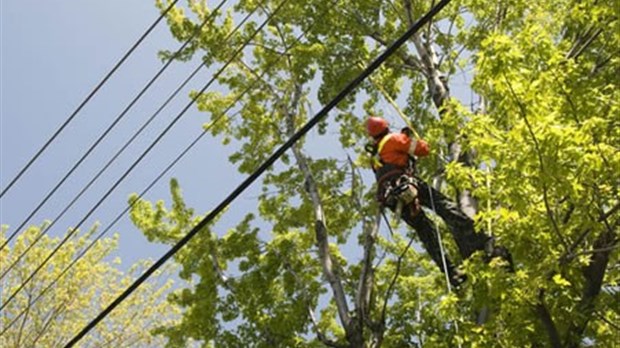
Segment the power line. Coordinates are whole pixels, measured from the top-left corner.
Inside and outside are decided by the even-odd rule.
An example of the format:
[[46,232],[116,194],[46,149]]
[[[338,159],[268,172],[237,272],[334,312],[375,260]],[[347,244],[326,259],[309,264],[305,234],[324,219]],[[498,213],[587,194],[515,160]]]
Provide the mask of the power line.
[[[119,213],[113,221],[101,232],[97,236],[65,269],[30,302],[30,308],[43,297],[82,257],[108,232],[113,228],[116,224],[156,183],[186,155],[207,133],[221,119],[240,101],[245,94],[252,90],[265,74],[283,57],[292,49],[297,46],[302,38],[306,36],[310,29],[314,26],[314,21],[306,30],[296,37],[295,41],[290,45],[272,61],[268,63],[262,73],[258,75],[253,83],[245,89],[229,104],[227,108],[217,115],[212,123],[207,127],[158,175],[123,211]],[[23,309],[0,333],[0,337],[7,331],[26,313],[27,309]],[[330,8],[326,8],[323,12],[324,15]]]
[[12,187],[29,168],[47,148],[69,124],[81,110],[116,71],[133,52],[167,14],[179,0],[173,0],[165,10],[157,19],[143,34],[116,64],[111,70],[88,95],[56,131],[44,144],[1,192],[0,195],[0,199]]
[[96,317],[90,322],[73,338],[66,344],[65,348],[73,347],[76,343],[123,301],[160,267],[194,237],[204,227],[221,212],[259,177],[295,143],[319,122],[342,100],[399,48],[416,32],[450,2],[450,0],[442,0],[430,10],[430,11],[414,24],[400,37],[393,43],[335,97],[285,143],[278,148],[258,169],[247,178],[214,209],[204,218],[186,235],[157,261],[150,267],[119,296]]
[[11,241],[28,222],[45,204],[94,150],[124,117],[137,102],[162,74],[175,59],[186,47],[209,21],[214,18],[218,10],[227,0],[222,0],[218,6],[202,23],[199,27],[194,29],[191,35],[166,63],[148,83],[143,88],[138,94],[125,108],[112,123],[81,157],[56,185],[44,198],[38,205],[22,222],[9,237],[0,247],[0,252]]
[[[50,224],[45,227],[35,239],[13,262],[9,267],[4,270],[0,276],[0,279],[4,278],[18,263],[39,241],[55,224],[95,182],[111,165],[124,151],[161,112],[169,103],[205,65],[204,62],[199,65],[169,97],[158,109],[122,147],[81,190],[63,210],[54,218]],[[251,16],[258,8],[258,6],[248,14],[226,37],[223,41],[226,42]],[[20,228],[24,225],[23,223]]]
[[[76,233],[78,229],[103,202],[118,186],[141,161],[176,123],[194,103],[198,98],[216,79],[235,58],[238,54],[242,52],[249,42],[258,34],[283,6],[289,0],[283,0],[272,14],[265,20],[235,52],[233,55],[216,74],[196,95],[158,136],[129,168],[114,184],[95,205],[82,219],[63,239],[45,259],[22,283],[9,297],[0,307],[0,311],[5,308],[8,303],[23,289],[68,240]],[[7,275],[5,272],[2,276]]]

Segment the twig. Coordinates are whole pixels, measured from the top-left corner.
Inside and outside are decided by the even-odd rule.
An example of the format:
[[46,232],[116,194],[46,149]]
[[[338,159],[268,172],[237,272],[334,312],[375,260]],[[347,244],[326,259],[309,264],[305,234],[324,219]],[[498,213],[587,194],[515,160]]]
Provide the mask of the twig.
[[[519,110],[534,143],[539,163],[541,173],[545,175],[545,168],[540,144],[527,117],[526,109],[518,97],[506,75],[504,73],[504,78],[508,86],[510,91],[518,106]],[[568,248],[568,244],[561,234],[553,213],[550,206],[548,196],[548,188],[545,181],[541,180],[543,188],[543,199],[548,217],[551,221],[554,232],[567,251]]]
[[600,252],[605,252],[610,251],[616,249],[620,246],[615,243],[617,242],[615,242],[611,245],[606,247],[594,249],[587,250],[575,253],[570,254],[567,258],[572,259],[579,256],[584,255],[592,254]]
[[594,313],[597,317],[609,325],[614,329],[617,331],[620,331],[620,326],[612,322],[608,319],[602,314],[597,311],[597,312]]
[[399,275],[401,267],[402,261],[404,257],[410,248],[414,240],[413,235],[409,241],[407,245],[403,251],[400,255],[397,260],[397,264],[396,271],[388,288],[386,292],[385,298],[382,310],[381,317],[381,324],[385,326],[385,319],[387,307],[388,302],[391,295],[392,290]]
[[311,307],[309,305],[308,308],[308,312],[314,329],[317,335],[317,338],[324,344],[329,347],[338,348],[343,348],[347,346],[341,345],[340,345],[334,341],[331,340],[326,337],[319,329],[317,321],[313,311]]

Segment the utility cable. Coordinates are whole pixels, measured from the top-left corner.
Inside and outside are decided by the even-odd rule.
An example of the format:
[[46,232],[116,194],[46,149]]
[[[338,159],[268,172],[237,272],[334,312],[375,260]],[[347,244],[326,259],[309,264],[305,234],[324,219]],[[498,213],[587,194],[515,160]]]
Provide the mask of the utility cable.
[[56,253],[77,231],[78,229],[103,202],[120,184],[129,174],[144,158],[163,137],[176,123],[194,103],[219,76],[236,57],[249,43],[267,24],[283,6],[289,0],[283,0],[274,11],[250,36],[235,52],[233,55],[225,64],[214,76],[195,96],[149,146],[119,179],[114,184],[95,205],[71,231],[63,239],[36,269],[32,272],[0,307],[0,311],[5,308],[8,303],[22,290]]
[[[156,184],[163,178],[165,174],[175,166],[209,131],[215,125],[242,99],[244,95],[251,91],[264,75],[292,49],[298,45],[301,40],[315,24],[311,24],[304,32],[297,36],[296,40],[281,53],[279,54],[277,58],[267,64],[267,68],[259,75],[251,85],[244,90],[230,103],[228,107],[215,117],[213,121],[202,131],[200,135],[193,140],[156,178],[121,212],[117,215],[115,219],[101,232],[97,236],[55,279],[30,302],[30,308],[37,302],[88,252],[104,235],[108,233],[125,214]],[[28,309],[24,309],[0,332],[0,336],[4,335],[26,312]]]
[[28,216],[15,230],[0,248],[0,252],[11,241],[28,222],[43,206],[64,183],[102,141],[124,117],[137,102],[187,46],[202,29],[205,25],[213,19],[219,9],[227,0],[222,0],[216,9],[208,16],[205,19],[199,27],[194,29],[191,35],[175,53],[168,59],[166,63],[148,83],[143,88],[138,94],[125,108],[112,123],[81,157],[65,175]]
[[[121,148],[101,169],[91,180],[72,200],[61,212],[59,215],[54,218],[25,250],[13,262],[8,268],[4,270],[0,276],[0,280],[13,269],[17,264],[38,242],[51,228],[75,203],[94,183],[111,165],[124,151],[142,132],[176,96],[198,72],[202,68],[206,65],[203,61],[190,75],[169,97],[160,107]],[[249,13],[227,36],[223,41],[227,42],[230,37],[245,23],[258,8],[258,5],[254,10]]]
[[98,91],[142,42],[176,4],[179,0],[173,0],[167,8],[161,14],[157,19],[143,34],[99,83],[55,132],[44,144],[1,192],[0,195],[0,199],[12,187],[29,168],[47,148],[59,135]]
[[66,344],[65,348],[72,347],[132,293],[149,277],[186,244],[203,228],[218,215],[270,167],[295,143],[318,123],[351,92],[411,37],[415,33],[436,14],[451,1],[443,0],[436,5],[394,42],[351,82],[346,86],[324,107],[286,142],[282,145],[253,173],[248,177],[216,207],[199,222],[196,226],[150,267],[120,295],[95,318],[90,322],[74,337]]

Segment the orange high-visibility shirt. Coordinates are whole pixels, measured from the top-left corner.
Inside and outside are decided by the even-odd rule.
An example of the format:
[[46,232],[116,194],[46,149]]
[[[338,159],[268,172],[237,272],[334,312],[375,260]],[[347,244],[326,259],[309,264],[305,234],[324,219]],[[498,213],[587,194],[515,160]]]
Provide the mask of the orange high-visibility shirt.
[[430,150],[427,142],[421,139],[417,141],[402,133],[390,133],[380,140],[378,148],[378,153],[380,158],[383,163],[390,164],[401,167],[405,167],[407,164],[409,155],[414,155],[419,157],[423,157],[429,154]]

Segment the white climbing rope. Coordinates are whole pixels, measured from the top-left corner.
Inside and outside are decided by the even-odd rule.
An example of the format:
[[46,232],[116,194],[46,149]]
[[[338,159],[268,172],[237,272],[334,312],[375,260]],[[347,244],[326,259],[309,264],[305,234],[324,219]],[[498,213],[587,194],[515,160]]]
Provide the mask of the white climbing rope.
[[[448,273],[446,256],[445,254],[440,232],[439,227],[436,220],[433,220],[435,227],[437,235],[438,242],[440,249],[440,253],[442,260],[442,264],[446,281],[448,295],[452,292],[452,289]],[[437,215],[432,192],[431,186],[427,184],[429,193],[431,207],[435,215]],[[459,329],[457,321],[453,319],[453,323],[455,331],[458,336]],[[457,347],[461,348],[461,344],[459,342]]]

